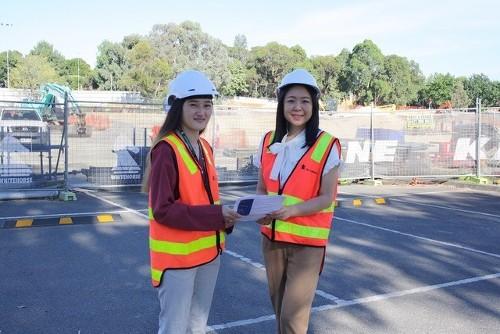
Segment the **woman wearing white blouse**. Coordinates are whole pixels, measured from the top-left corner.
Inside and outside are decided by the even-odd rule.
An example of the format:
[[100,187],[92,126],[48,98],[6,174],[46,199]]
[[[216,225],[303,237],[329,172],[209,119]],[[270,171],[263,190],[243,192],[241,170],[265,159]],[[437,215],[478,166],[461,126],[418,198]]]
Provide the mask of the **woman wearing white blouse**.
[[283,207],[258,221],[261,226],[263,252],[271,301],[276,314],[278,334],[306,333],[313,299],[323,263],[333,216],[334,202],[337,191],[338,170],[341,163],[340,156],[340,144],[337,138],[319,129],[319,89],[314,78],[306,70],[298,69],[286,75],[277,89],[278,101],[275,130],[266,134],[261,142],[258,155],[259,160],[253,162],[259,169],[258,194],[280,194],[285,198]]

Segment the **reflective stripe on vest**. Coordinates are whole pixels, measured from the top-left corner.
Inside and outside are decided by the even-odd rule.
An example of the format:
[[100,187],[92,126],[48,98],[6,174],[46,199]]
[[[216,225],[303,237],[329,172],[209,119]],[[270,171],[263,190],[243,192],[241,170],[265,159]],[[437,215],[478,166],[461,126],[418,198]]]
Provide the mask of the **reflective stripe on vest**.
[[[151,272],[152,282],[155,287],[160,285],[163,273],[167,269],[185,269],[195,267],[209,262],[216,258],[224,248],[225,236],[224,231],[194,231],[175,229],[157,222],[154,217],[150,202],[148,213],[150,224],[150,235],[149,239],[151,263]],[[200,141],[202,150],[199,154],[204,154],[209,182],[210,192],[214,203],[210,203],[209,197],[203,183],[202,175],[197,163],[193,159],[183,141],[176,134],[171,133],[163,139],[171,146],[176,156],[179,185],[179,201],[189,205],[220,204],[217,176],[212,154],[209,144],[201,137]]]
[[[338,148],[340,154],[340,146],[337,139],[325,132],[321,133],[312,147],[308,149],[299,161],[280,191],[279,180],[270,180],[270,173],[276,157],[267,148],[270,144],[274,135],[271,131],[265,136],[261,161],[264,182],[269,195],[281,194],[284,198],[284,206],[295,205],[315,197],[319,194],[322,173],[327,159],[334,143]],[[261,226],[261,232],[272,240],[312,246],[323,246],[327,244],[333,216],[336,193],[334,193],[330,206],[316,213],[307,216],[291,217],[285,221],[277,220],[266,226]]]

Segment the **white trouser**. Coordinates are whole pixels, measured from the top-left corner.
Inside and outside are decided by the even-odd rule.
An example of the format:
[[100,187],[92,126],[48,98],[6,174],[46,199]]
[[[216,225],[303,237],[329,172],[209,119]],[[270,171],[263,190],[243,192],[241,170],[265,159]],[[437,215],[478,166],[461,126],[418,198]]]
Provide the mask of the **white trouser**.
[[206,332],[206,326],[207,322],[220,265],[220,255],[213,261],[204,265],[190,269],[182,270],[168,270],[164,273],[161,285],[158,289],[158,295],[160,303],[159,328],[158,334],[201,334]]

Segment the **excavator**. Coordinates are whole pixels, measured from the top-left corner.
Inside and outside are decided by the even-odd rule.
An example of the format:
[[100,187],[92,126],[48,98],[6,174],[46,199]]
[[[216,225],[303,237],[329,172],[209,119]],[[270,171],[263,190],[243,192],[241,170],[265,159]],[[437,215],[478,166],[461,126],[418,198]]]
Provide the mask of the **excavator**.
[[73,97],[70,88],[54,83],[48,83],[41,86],[40,91],[41,98],[39,103],[36,108],[43,120],[51,124],[63,125],[64,119],[64,97],[67,93],[69,115],[72,116],[68,126],[68,136],[89,137],[91,134],[91,130],[87,125],[85,115],[80,108]]

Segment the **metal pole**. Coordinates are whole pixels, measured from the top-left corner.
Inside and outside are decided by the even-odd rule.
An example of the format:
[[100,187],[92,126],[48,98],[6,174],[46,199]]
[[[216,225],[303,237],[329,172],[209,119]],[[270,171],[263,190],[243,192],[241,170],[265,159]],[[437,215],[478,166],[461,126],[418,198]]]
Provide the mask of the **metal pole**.
[[67,192],[69,188],[68,183],[68,94],[66,91],[64,94],[64,123],[63,127],[64,141],[64,191]]
[[476,149],[476,176],[479,178],[481,174],[481,165],[480,150],[481,128],[481,100],[478,96],[478,98],[476,98],[476,108],[477,124],[477,128]]
[[373,121],[374,115],[374,106],[372,102],[370,110],[370,152],[371,168],[371,172],[370,170],[371,176],[371,180],[374,181],[374,132],[374,119]]
[[10,72],[9,55],[9,49],[7,49],[7,58],[6,56],[7,60],[7,88],[10,88]]
[[[7,76],[6,88],[10,88],[10,68],[9,53],[9,49],[7,46],[6,57]],[[13,25],[12,23],[8,23],[0,22],[0,26],[4,26],[8,28],[12,27]]]
[[77,68],[77,87],[79,91],[80,89],[80,61],[78,57]]
[[212,150],[216,149],[215,148],[216,126],[216,118],[215,107],[214,110],[212,118],[212,140],[211,142]]

